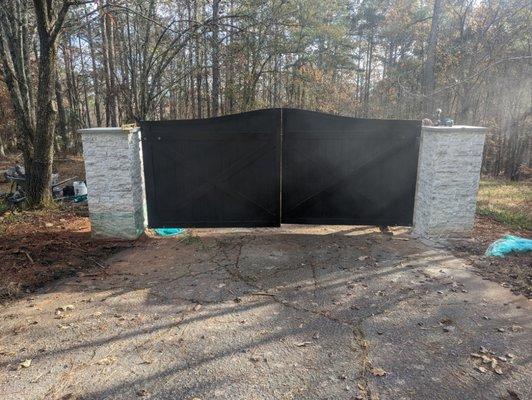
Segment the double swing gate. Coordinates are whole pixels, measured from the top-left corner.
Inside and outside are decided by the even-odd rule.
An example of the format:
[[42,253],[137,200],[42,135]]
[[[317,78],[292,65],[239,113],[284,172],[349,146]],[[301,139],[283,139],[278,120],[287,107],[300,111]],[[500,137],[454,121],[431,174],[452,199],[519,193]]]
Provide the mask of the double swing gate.
[[268,109],[220,117],[194,120],[158,121],[141,122],[148,216],[148,226],[153,227],[274,227],[284,223],[309,224],[381,225],[412,225],[421,122],[415,121],[358,119],[295,109]]

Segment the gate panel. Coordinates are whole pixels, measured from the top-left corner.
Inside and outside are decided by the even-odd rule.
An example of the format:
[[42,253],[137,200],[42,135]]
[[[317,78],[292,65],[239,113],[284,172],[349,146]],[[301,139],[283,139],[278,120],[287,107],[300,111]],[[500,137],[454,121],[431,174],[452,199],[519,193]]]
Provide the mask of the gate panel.
[[289,223],[369,225],[412,225],[421,122],[415,121],[358,119],[294,109],[283,109],[282,222]]
[[207,119],[148,122],[141,122],[149,227],[229,227],[280,226],[280,144],[281,110],[271,109]]

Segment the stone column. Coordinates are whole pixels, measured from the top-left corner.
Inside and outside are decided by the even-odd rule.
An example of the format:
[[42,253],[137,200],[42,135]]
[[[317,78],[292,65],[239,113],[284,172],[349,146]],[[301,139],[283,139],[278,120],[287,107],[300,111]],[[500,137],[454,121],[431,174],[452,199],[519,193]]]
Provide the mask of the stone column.
[[142,234],[146,226],[146,207],[141,149],[140,132],[138,128],[131,129],[113,128],[92,128],[81,130],[87,184],[88,192],[88,202],[92,233],[94,238],[136,239]]
[[476,209],[476,203],[486,128],[469,126],[456,126],[452,127],[422,127],[414,215],[414,233],[422,237],[459,236],[468,234],[473,227]]

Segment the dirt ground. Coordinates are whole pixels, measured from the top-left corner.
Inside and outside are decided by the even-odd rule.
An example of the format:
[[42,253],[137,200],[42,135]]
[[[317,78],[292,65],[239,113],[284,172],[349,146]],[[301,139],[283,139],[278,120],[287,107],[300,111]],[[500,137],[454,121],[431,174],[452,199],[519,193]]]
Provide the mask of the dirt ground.
[[446,244],[456,255],[467,260],[474,266],[477,273],[485,278],[499,283],[506,287],[510,288],[515,294],[524,294],[528,299],[532,298],[532,256],[531,252],[519,254],[510,254],[503,258],[493,257],[486,257],[484,254],[491,243],[509,234],[527,238],[532,238],[532,231],[513,229],[488,217],[477,216],[475,227],[469,238],[463,238],[452,240],[448,240]]
[[42,211],[7,213],[0,217],[0,274],[0,302],[22,296],[54,280],[67,276],[71,276],[79,271],[94,268],[101,268],[104,259],[110,255],[120,250],[131,246],[131,243],[116,241],[92,241],[90,233],[90,223],[87,214],[86,206],[74,206]]
[[[81,270],[99,268],[108,256],[130,245],[129,243],[112,241],[92,241],[90,235],[90,223],[86,204],[60,204],[57,208],[38,211],[2,211],[0,206],[0,276],[0,302],[19,297],[50,282],[66,276],[70,276]],[[68,156],[55,161],[54,172],[60,173],[60,180],[76,177],[81,180],[85,177],[82,158],[77,156]],[[0,171],[21,162],[20,156],[14,155],[0,161]],[[0,173],[0,194],[8,192],[10,185],[4,179],[3,173]]]
[[235,399],[531,399],[531,302],[501,285],[481,278],[468,263],[447,251],[422,243],[397,229],[391,237],[369,227],[341,227],[285,226],[274,229],[213,229],[193,230],[186,236],[165,239],[145,238],[107,260],[106,268],[61,280],[1,309],[0,391],[6,399]]

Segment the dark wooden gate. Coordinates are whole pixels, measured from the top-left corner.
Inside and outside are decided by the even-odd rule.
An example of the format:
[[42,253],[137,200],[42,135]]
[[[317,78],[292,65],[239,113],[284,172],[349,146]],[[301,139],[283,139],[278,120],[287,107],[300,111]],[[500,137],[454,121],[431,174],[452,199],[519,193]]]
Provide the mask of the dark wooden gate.
[[148,226],[153,227],[229,227],[280,226],[280,146],[281,110],[272,109],[208,119],[149,122],[141,122],[148,215]]
[[141,123],[148,209],[148,223],[150,227],[229,227],[278,226],[282,223],[372,225],[412,225],[419,142],[421,123],[414,121],[357,119],[295,109],[268,109],[210,119],[149,122]]
[[282,223],[372,225],[412,225],[421,122],[415,121],[357,119],[295,109],[283,109],[282,200]]

